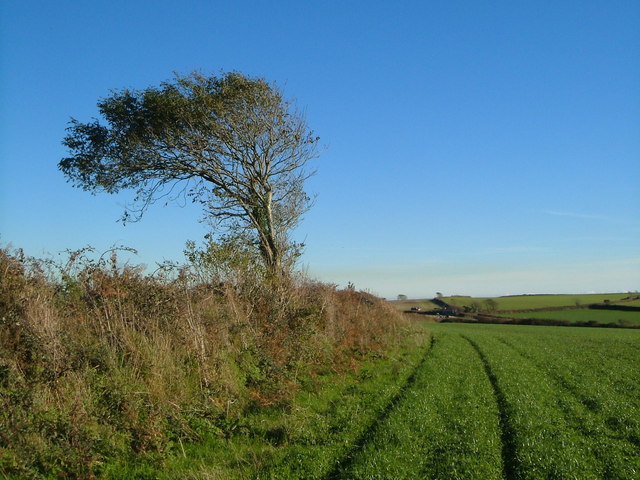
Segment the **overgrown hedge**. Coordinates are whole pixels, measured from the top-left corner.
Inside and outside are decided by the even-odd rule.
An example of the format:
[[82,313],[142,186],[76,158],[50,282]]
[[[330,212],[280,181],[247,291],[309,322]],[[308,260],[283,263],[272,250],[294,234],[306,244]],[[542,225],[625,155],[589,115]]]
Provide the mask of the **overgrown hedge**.
[[323,368],[340,369],[371,353],[381,352],[398,340],[407,323],[385,302],[366,293],[345,290],[299,277],[276,282],[247,273],[203,281],[201,264],[162,269],[148,275],[141,267],[121,266],[115,253],[109,258],[92,259],[87,251],[72,252],[64,264],[24,257],[20,251],[0,248],[0,475],[9,478],[98,478],[118,459],[129,457],[161,462],[164,455],[182,441],[197,441],[204,432],[224,436],[244,412],[266,405],[286,405],[296,391],[300,374]]

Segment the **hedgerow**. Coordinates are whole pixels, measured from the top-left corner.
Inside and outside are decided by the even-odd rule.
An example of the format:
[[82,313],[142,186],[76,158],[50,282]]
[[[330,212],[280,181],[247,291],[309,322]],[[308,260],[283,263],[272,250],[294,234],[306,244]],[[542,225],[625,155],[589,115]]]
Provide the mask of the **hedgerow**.
[[112,471],[112,465],[127,458],[160,466],[170,451],[209,435],[224,437],[237,426],[245,413],[273,405],[286,406],[299,389],[301,379],[315,370],[351,368],[368,355],[384,352],[398,341],[408,324],[381,300],[367,293],[345,290],[298,276],[271,282],[248,264],[220,273],[194,254],[186,266],[165,265],[153,273],[119,262],[117,249],[97,258],[89,248],[70,253],[64,263],[28,258],[19,250],[1,248],[0,257],[0,476],[11,478],[95,478]]

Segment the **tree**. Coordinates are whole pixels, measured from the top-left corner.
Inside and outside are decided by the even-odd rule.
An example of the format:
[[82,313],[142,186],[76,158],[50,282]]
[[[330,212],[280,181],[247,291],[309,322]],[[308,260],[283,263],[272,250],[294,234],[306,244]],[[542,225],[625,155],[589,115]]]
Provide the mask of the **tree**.
[[491,313],[496,311],[498,307],[498,302],[491,298],[488,298],[484,300],[484,311]]
[[161,199],[169,201],[187,197],[203,206],[205,218],[219,231],[229,230],[250,240],[257,248],[268,272],[280,276],[287,268],[286,261],[294,246],[288,235],[311,205],[310,199],[303,190],[303,183],[312,174],[305,170],[306,163],[318,155],[318,139],[308,127],[304,117],[276,86],[260,78],[251,78],[235,72],[208,77],[195,72],[144,90],[117,90],[97,103],[106,126],[95,120],[85,124],[72,119],[63,142],[72,155],[59,161],[59,168],[75,186],[94,193],[100,191],[115,193],[123,189],[135,189],[134,205],[127,208],[122,220],[139,220],[150,205]]

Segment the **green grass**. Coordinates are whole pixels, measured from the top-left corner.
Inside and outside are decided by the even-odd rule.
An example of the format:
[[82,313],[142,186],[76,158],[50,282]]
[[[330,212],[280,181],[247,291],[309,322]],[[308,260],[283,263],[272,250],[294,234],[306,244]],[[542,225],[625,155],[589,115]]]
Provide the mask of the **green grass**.
[[[425,331],[414,338],[402,349],[383,357],[368,360],[352,373],[325,371],[302,381],[304,388],[288,406],[262,409],[242,418],[228,436],[204,434],[201,442],[185,444],[174,443],[170,459],[158,470],[151,466],[144,467],[155,475],[150,477],[167,480],[176,478],[265,479],[319,479],[325,477],[358,441],[399,393],[424,356],[427,336]],[[137,478],[126,472],[109,478]]]
[[[527,295],[496,297],[491,298],[497,302],[497,307],[498,311],[520,310],[531,309],[544,308],[567,307],[579,305],[588,305],[594,303],[601,303],[605,300],[616,302],[630,295],[626,293],[611,293],[607,294],[543,295]],[[444,301],[456,306],[468,306],[475,302],[481,304],[486,298],[454,296],[442,298]]]
[[638,365],[640,331],[626,330],[504,325],[427,324],[434,340],[429,351],[417,347],[404,353],[404,359],[380,359],[337,384],[332,374],[311,380],[313,387],[298,396],[289,410],[275,410],[254,415],[232,437],[211,439],[209,444],[184,446],[185,456],[176,455],[161,478],[354,479],[520,479],[633,479],[640,471],[640,373]]
[[388,478],[399,479],[432,478],[454,479],[458,478],[501,479],[503,470],[498,408],[493,399],[491,383],[484,373],[483,366],[471,345],[460,336],[439,331],[432,349],[414,381],[388,415],[371,431],[362,447],[336,470],[332,478],[349,479]]
[[[392,479],[481,479],[504,478],[525,480],[560,479],[632,479],[640,472],[640,378],[637,361],[640,350],[640,331],[627,330],[569,328],[501,325],[430,324],[428,328],[434,335],[433,347],[407,384],[351,447],[343,451],[343,457],[331,457],[338,463],[327,475],[319,477],[290,470],[285,474],[260,478]],[[284,464],[291,465],[294,460],[283,457]]]
[[564,310],[509,314],[510,317],[519,318],[530,318],[551,319],[572,322],[583,322],[594,321],[602,324],[615,323],[619,325],[630,326],[640,326],[640,312],[634,312],[611,310],[587,309],[577,309],[575,310]]
[[621,479],[637,478],[640,471],[640,385],[637,359],[640,348],[640,331],[621,330],[495,325],[448,324],[431,326],[437,334],[457,334],[468,340],[482,357],[489,377],[493,379],[495,399],[500,411],[504,447],[503,452],[508,478],[531,479],[562,478],[597,479]]

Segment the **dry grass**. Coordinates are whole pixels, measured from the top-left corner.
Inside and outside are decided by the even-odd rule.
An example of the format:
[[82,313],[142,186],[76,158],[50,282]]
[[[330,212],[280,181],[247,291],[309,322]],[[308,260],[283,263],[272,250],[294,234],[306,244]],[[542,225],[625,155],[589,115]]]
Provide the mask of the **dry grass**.
[[404,320],[385,302],[363,292],[337,291],[335,287],[298,278],[275,282],[247,273],[203,282],[202,265],[161,270],[150,276],[137,267],[120,266],[115,253],[108,259],[92,260],[88,251],[72,252],[64,266],[24,257],[21,252],[0,248],[0,475],[29,478],[47,475],[69,478],[95,478],[116,458],[137,455],[162,461],[162,454],[178,441],[197,440],[204,431],[224,433],[245,410],[265,405],[286,404],[295,392],[299,374],[318,367],[341,368],[370,353],[382,351],[399,338]]

